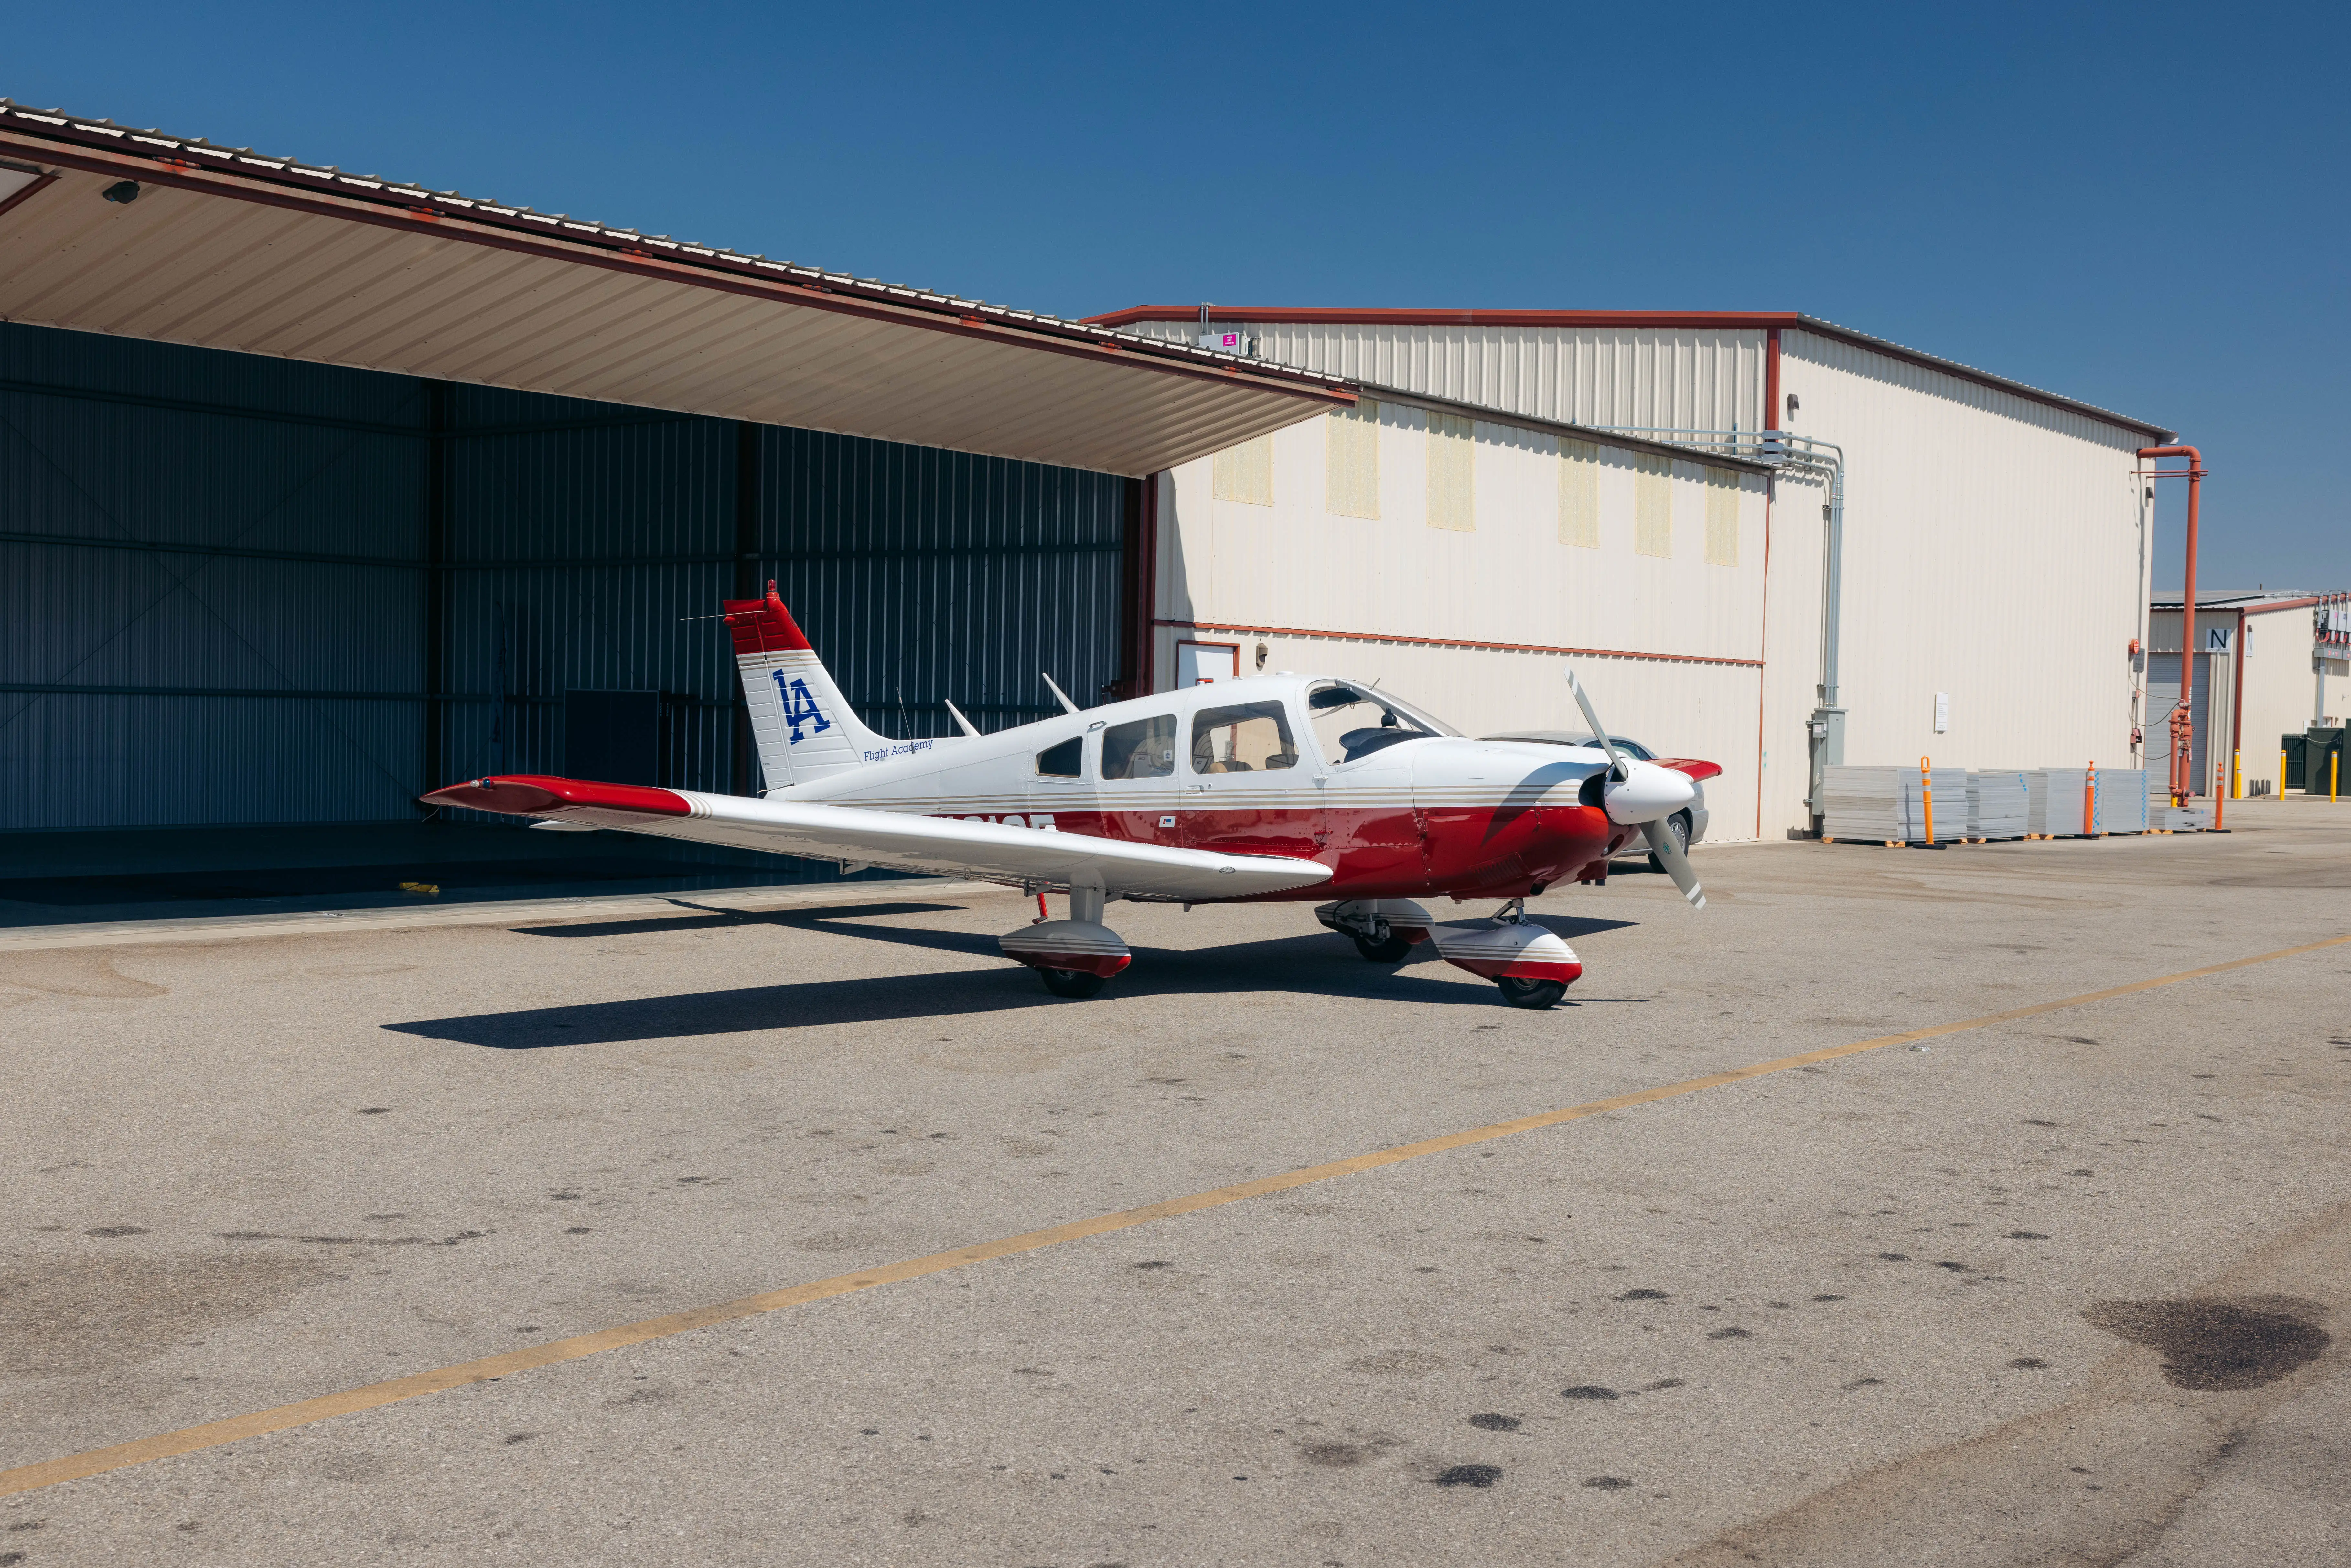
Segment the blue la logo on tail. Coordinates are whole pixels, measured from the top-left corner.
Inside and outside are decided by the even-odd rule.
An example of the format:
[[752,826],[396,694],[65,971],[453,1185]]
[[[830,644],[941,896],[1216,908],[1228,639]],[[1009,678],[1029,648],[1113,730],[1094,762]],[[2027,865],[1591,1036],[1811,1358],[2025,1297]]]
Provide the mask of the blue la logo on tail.
[[813,723],[812,733],[821,734],[833,727],[810,692],[805,678],[795,678],[787,682],[784,673],[779,670],[772,673],[784,709],[783,716],[789,727],[789,744],[798,745],[802,739],[802,725]]

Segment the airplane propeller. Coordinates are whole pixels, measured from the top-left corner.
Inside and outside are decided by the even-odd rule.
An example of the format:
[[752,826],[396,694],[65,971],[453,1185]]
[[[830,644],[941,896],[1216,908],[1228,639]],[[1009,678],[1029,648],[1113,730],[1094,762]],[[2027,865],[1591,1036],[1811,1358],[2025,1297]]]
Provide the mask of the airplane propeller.
[[1695,908],[1705,907],[1705,895],[1696,873],[1669,823],[1671,815],[1696,798],[1696,785],[1686,774],[1626,757],[1617,749],[1572,667],[1566,670],[1567,684],[1598,745],[1610,760],[1608,780],[1603,787],[1604,810],[1614,821],[1640,827],[1650,848],[1687,902]]

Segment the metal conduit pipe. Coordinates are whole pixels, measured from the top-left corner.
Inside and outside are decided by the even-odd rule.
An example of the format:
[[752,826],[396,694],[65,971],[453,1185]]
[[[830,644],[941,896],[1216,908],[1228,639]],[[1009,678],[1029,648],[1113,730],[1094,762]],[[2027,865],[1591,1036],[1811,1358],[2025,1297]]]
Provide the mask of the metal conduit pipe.
[[1841,446],[1780,430],[1755,432],[1606,426],[1595,427],[1611,433],[1667,438],[1678,444],[1760,462],[1777,469],[1821,479],[1828,491],[1823,515],[1826,528],[1822,601],[1821,657],[1818,705],[1808,721],[1811,756],[1807,805],[1815,820],[1823,814],[1824,768],[1843,763],[1845,712],[1839,704],[1842,557],[1845,462]]
[[2185,456],[2189,465],[2184,469],[2153,469],[2147,477],[2184,477],[2189,480],[2180,639],[2179,701],[2169,719],[2172,741],[2169,788],[2175,808],[2184,805],[2194,793],[2192,701],[2194,676],[2196,592],[2198,557],[2200,482],[2205,476],[2199,450],[2190,444],[2139,448],[2135,455],[2149,463],[2167,457]]

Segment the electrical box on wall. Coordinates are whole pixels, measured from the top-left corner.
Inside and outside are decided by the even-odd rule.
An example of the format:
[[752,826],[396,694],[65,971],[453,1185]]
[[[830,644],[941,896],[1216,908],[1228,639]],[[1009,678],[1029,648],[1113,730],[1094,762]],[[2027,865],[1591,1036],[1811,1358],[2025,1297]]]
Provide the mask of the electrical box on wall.
[[1936,694],[1934,700],[1934,731],[1938,734],[1948,733],[1949,719],[1949,694]]

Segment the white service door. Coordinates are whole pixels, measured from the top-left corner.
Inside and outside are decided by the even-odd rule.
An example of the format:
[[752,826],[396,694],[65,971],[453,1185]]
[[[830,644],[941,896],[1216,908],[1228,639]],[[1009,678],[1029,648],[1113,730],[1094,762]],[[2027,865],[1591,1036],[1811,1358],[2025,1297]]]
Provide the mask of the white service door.
[[1238,677],[1238,647],[1229,644],[1209,644],[1186,642],[1178,644],[1178,688],[1217,682],[1228,682]]

